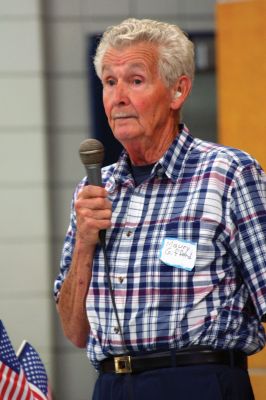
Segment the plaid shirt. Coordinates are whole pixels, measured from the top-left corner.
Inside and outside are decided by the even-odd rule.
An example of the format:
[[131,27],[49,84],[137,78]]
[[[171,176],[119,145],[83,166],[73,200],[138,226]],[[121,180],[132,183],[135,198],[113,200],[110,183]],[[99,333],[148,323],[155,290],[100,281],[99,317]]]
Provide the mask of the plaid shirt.
[[[259,351],[265,345],[265,334],[261,320],[266,312],[266,176],[256,161],[244,152],[193,138],[184,126],[170,148],[155,165],[149,178],[136,187],[129,168],[127,152],[123,152],[118,162],[102,169],[103,181],[112,203],[112,228],[107,231],[106,240],[111,279],[115,295],[118,312],[128,350],[133,353],[201,345],[225,349],[239,349],[249,354]],[[86,306],[91,329],[88,340],[88,356],[96,369],[100,361],[109,355],[118,354],[123,351],[121,340],[108,289],[104,269],[103,254],[99,245],[94,256],[93,274],[87,297]],[[57,296],[70,264],[75,241],[76,219],[73,205],[79,189],[87,183],[85,177],[77,188],[73,198],[70,223],[63,249],[60,273],[55,283],[55,296]]]

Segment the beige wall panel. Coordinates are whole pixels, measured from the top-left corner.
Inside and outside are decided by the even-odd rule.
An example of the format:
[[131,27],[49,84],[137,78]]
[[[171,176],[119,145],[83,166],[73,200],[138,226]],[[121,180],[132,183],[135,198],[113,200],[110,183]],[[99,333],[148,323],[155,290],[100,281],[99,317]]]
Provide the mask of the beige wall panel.
[[[92,398],[93,389],[95,380],[97,376],[95,369],[91,366],[87,357],[84,349],[77,349],[72,348],[73,350],[69,350],[68,353],[65,349],[61,354],[60,351],[57,355],[57,364],[58,362],[57,377],[58,381],[72,383],[63,385],[61,391],[61,396],[59,400],[69,399],[72,400],[87,400]],[[60,368],[63,364],[65,368]],[[72,375],[74,370],[74,376]]]
[[[51,188],[51,195],[53,199],[57,199],[53,203],[53,208],[52,212],[56,219],[56,224],[53,230],[53,236],[57,238],[64,237],[66,232],[69,225],[70,217],[70,212],[72,196],[75,188],[78,181],[70,187],[64,188],[65,187],[59,188]],[[62,243],[63,246],[63,240]]]
[[17,76],[0,76],[0,122],[3,127],[21,128],[26,127],[28,128],[44,126],[45,123],[44,118],[44,99],[42,95],[43,91],[43,81],[41,76],[29,76],[21,74]]
[[34,183],[38,185],[42,182],[45,182],[46,168],[46,153],[45,138],[42,130],[34,130],[26,129],[22,132],[17,129],[14,132],[3,129],[3,133],[0,134],[0,139],[1,143],[0,150],[0,184],[14,187],[14,185],[26,187],[25,185]]
[[[81,162],[79,155],[79,149],[80,143],[88,137],[88,133],[84,130],[83,132],[74,132],[72,131],[68,133],[57,134],[56,130],[54,130],[50,133],[49,142],[50,153],[49,151],[50,161],[51,177],[50,177],[52,184],[56,183],[71,186],[73,192],[78,182],[85,176],[85,169]],[[64,200],[69,203],[69,198]]]
[[63,20],[61,21],[51,20],[47,21],[46,34],[46,39],[49,44],[46,51],[48,65],[47,66],[49,71],[53,73],[67,73],[71,74],[82,73],[87,70],[86,59],[85,42],[86,38],[83,38],[83,34],[79,20]]
[[13,19],[15,20],[2,20],[0,24],[0,46],[1,50],[0,65],[0,72],[11,73],[23,73],[31,71],[40,71],[42,68],[42,56],[40,47],[41,35],[40,25],[37,20],[31,20],[25,19],[19,20]]
[[75,75],[70,77],[66,76],[61,76],[59,80],[57,76],[50,77],[47,81],[48,99],[49,121],[49,125],[55,128],[65,128],[69,129],[84,128],[88,126],[88,113],[89,115],[87,98],[88,94],[88,84],[85,79],[85,76],[80,75],[76,76]]
[[43,1],[41,0],[23,0],[23,4],[21,0],[0,0],[1,17],[22,17],[37,16],[39,13],[39,9],[40,1]]
[[44,349],[48,350],[51,345],[50,324],[50,307],[52,307],[52,300],[49,299],[41,295],[22,297],[16,296],[2,298],[0,308],[1,318],[5,326],[14,347],[17,350],[24,339],[31,342],[34,347],[39,350]]
[[[45,15],[54,18],[62,18],[60,17],[75,18],[80,17],[80,4],[79,0],[43,0],[46,2],[45,7]],[[89,3],[90,0],[88,0]]]
[[123,19],[130,14],[130,1],[122,0],[112,0],[114,1],[106,0],[98,0],[93,3],[93,8],[91,1],[85,0],[80,0],[80,4],[81,10],[82,15],[97,17],[101,16],[106,17],[107,14],[109,18],[110,16],[120,17],[120,21],[123,17]]
[[14,296],[22,296],[26,295],[30,296],[38,294],[43,296],[45,293],[50,296],[51,290],[51,283],[49,277],[48,264],[49,266],[49,257],[47,253],[47,243],[44,241],[34,242],[34,240],[30,240],[26,241],[22,240],[10,240],[7,244],[1,239],[0,246],[1,261],[0,274],[0,298]]
[[45,238],[48,231],[47,198],[46,200],[47,194],[44,187],[31,185],[18,187],[18,184],[7,188],[3,186],[0,189],[1,206],[0,211],[0,225],[5,228],[0,231],[0,239],[6,241],[11,240],[30,238],[33,240]]

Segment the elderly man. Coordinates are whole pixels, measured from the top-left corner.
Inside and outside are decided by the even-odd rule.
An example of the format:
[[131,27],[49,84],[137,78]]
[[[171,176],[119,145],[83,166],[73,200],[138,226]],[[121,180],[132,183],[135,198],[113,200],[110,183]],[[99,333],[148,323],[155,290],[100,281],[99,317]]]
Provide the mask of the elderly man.
[[[125,148],[116,164],[102,168],[103,187],[91,186],[86,177],[78,186],[73,198],[70,222],[63,249],[60,273],[55,283],[55,294],[58,310],[65,335],[78,347],[87,347],[88,357],[99,373],[93,399],[139,400],[184,399],[189,400],[254,399],[247,371],[247,356],[262,349],[266,343],[262,322],[266,313],[266,182],[265,173],[254,159],[244,152],[195,139],[182,123],[180,111],[190,92],[194,75],[193,45],[177,26],[155,21],[129,19],[105,31],[98,47],[94,62],[97,73],[103,83],[103,102],[108,120],[114,135]],[[106,230],[106,258],[98,239],[100,230]],[[104,259],[108,264],[112,289],[108,285],[104,270]]]

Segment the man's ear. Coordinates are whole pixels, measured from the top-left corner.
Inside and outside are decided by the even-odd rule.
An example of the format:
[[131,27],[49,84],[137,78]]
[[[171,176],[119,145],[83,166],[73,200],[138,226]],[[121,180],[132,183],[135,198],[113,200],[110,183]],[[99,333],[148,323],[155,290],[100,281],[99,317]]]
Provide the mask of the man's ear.
[[192,83],[191,79],[187,76],[185,75],[180,76],[177,81],[173,86],[172,89],[172,97],[171,108],[174,110],[180,109],[184,103],[190,92],[192,87]]

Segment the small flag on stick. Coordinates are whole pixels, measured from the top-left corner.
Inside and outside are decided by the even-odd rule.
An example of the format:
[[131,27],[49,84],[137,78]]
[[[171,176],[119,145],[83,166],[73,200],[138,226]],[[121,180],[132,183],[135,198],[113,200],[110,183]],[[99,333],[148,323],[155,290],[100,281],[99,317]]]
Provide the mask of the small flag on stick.
[[1,320],[0,321],[0,400],[52,400],[51,392],[49,388],[47,375],[44,366],[38,353],[28,342],[24,341],[16,355],[14,349]]
[[24,371],[27,380],[34,395],[34,399],[41,400],[52,400],[51,395],[49,390],[48,379],[46,371],[43,363],[37,351],[27,341],[23,341],[23,342],[17,354],[18,359]]
[[25,374],[20,364],[6,331],[1,320],[0,321],[0,400],[33,400],[34,398],[28,383],[27,382]]

